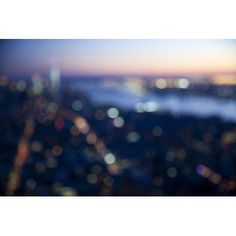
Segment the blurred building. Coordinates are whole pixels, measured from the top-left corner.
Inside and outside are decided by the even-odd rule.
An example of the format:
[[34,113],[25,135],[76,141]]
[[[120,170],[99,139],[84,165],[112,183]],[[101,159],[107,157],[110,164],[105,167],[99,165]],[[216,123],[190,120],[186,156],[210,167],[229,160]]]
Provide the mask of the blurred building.
[[35,95],[39,95],[41,94],[43,90],[43,86],[42,77],[41,78],[40,74],[34,74],[31,79],[32,85],[32,93]]
[[52,94],[55,98],[59,99],[60,95],[61,84],[61,80],[60,71],[58,67],[52,66],[54,67],[51,67],[49,72],[50,86],[50,90]]

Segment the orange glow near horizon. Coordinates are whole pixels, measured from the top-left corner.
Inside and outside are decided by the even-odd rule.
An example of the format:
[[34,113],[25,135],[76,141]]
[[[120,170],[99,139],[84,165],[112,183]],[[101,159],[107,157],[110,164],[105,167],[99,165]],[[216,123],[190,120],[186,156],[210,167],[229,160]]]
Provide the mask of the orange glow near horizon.
[[2,46],[3,52],[0,58],[3,62],[0,66],[0,73],[17,73],[19,74],[40,72],[47,72],[49,67],[52,62],[60,68],[62,74],[73,75],[79,74],[90,75],[120,75],[124,74],[131,75],[146,75],[169,74],[236,74],[236,40],[94,40],[84,40],[10,40]]
[[236,75],[221,75],[219,76],[215,76],[213,80],[213,83],[216,85],[236,85]]

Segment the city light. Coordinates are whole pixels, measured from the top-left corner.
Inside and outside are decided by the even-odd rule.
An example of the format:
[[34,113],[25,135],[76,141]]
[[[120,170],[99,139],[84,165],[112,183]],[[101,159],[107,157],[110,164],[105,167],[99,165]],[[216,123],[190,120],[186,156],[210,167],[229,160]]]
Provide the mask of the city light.
[[160,196],[234,196],[236,192],[236,168],[235,164],[236,128],[236,44],[235,40],[86,40],[44,40],[10,40],[2,47],[4,52],[0,57],[0,85],[0,194],[7,196]]

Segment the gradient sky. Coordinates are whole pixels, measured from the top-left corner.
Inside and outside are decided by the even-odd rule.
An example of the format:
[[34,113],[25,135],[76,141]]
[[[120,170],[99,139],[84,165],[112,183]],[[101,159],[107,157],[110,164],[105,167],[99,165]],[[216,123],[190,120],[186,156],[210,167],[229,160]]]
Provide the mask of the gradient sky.
[[236,73],[236,40],[84,40],[0,40],[0,74],[15,75],[30,75],[35,72],[46,73],[50,65],[56,65],[60,67],[62,74],[73,75],[79,74],[90,75],[119,75],[123,74],[144,75],[167,74],[201,74],[224,73]]

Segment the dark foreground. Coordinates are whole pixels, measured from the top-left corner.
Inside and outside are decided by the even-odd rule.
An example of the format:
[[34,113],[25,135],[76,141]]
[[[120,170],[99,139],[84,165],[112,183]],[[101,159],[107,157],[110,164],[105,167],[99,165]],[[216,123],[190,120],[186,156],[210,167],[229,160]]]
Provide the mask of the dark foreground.
[[11,82],[7,83],[2,80],[0,90],[0,195],[37,195],[41,196],[74,195],[85,195],[89,196],[110,195],[114,196],[127,195],[147,196],[154,195],[174,196],[213,195],[236,195],[236,131],[234,123],[223,121],[217,118],[199,118],[188,116],[181,116],[177,117],[167,113],[157,112],[139,112],[111,109],[113,106],[95,106],[86,95],[81,92],[73,92],[65,87],[59,95],[46,91],[41,92],[33,91],[28,85]]

